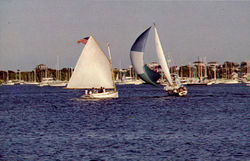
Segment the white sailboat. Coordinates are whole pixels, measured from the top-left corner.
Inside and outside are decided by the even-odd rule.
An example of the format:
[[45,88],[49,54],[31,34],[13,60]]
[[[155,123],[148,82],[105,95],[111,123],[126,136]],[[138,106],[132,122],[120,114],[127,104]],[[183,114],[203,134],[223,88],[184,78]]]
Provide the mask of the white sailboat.
[[[123,70],[121,69],[117,75],[115,83],[119,85],[139,85],[143,83],[144,82],[140,79],[137,79],[137,77],[133,75],[132,74],[132,65],[131,67],[130,65],[129,70],[130,75],[128,76],[126,76],[126,74],[127,70]],[[121,79],[119,79],[119,75],[121,74]]]
[[92,35],[90,37],[79,40],[78,43],[82,42],[82,43],[86,44],[82,51],[82,52],[78,60],[73,73],[66,88],[69,89],[85,89],[85,94],[81,97],[86,98],[94,98],[98,99],[109,98],[118,98],[118,92],[115,85],[111,58],[109,44],[108,48],[110,59],[108,59],[104,52],[96,41]]
[[173,80],[171,76],[170,71],[168,67],[168,65],[163,51],[159,37],[155,24],[154,24],[155,42],[157,54],[159,60],[159,64],[160,64],[163,71],[166,77],[169,84],[164,87],[164,88],[170,95],[174,95],[183,96],[187,95],[187,90],[180,82],[178,75],[174,76],[175,83]]
[[[133,45],[131,49],[130,55],[131,61],[134,67],[136,72],[141,79],[150,84],[155,85],[156,85],[156,81],[160,78],[160,75],[151,70],[145,65],[143,65],[143,57],[144,49],[149,31],[151,27],[150,27],[142,33],[136,40]],[[168,82],[166,86],[164,88],[168,93],[170,95],[184,96],[187,95],[187,90],[180,82],[178,76],[173,78],[171,76],[170,72],[161,44],[155,24],[154,23],[155,42],[156,50],[159,62],[163,71],[165,76],[166,76]]]
[[47,86],[51,83],[53,82],[53,78],[51,77],[44,77],[46,78],[42,78],[42,80],[38,85],[38,86],[43,87],[43,86]]
[[46,66],[45,73],[45,77],[41,79],[43,80],[38,84],[38,86],[43,87],[44,86],[48,86],[49,84],[49,83],[53,82],[53,78],[52,77],[48,77],[48,69]]
[[[27,85],[39,85],[38,81],[37,83],[36,80],[36,68],[34,71],[33,70],[31,74],[32,74],[31,78],[32,77],[31,79],[28,79],[30,80],[24,83]],[[30,78],[30,75],[29,77]]]
[[59,56],[57,56],[56,72],[56,80],[52,80],[54,81],[48,83],[49,86],[54,87],[64,87],[68,84],[67,83],[66,81],[62,81],[61,78],[61,71],[59,69]]

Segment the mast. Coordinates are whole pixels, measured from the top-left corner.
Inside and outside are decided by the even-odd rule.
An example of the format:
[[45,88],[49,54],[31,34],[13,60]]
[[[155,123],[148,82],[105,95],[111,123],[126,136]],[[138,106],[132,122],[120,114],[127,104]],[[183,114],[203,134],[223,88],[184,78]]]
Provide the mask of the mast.
[[249,70],[249,60],[247,63],[247,72],[246,70],[248,76]]
[[9,74],[7,69],[7,71],[6,82],[10,81],[9,80]]
[[214,68],[214,80],[216,80],[216,65]]
[[116,87],[115,83],[114,74],[112,63],[111,55],[109,43],[107,43],[107,47],[109,56],[110,65],[112,74],[112,78],[114,89],[114,91],[116,91]]
[[57,55],[57,59],[56,70],[56,80],[60,79],[59,76],[59,57]]
[[201,59],[200,63],[201,61],[200,65],[200,69],[201,75],[200,73],[201,77],[201,81],[203,81],[203,59],[201,57]]
[[21,80],[21,72],[18,68],[19,74],[19,83]]
[[207,78],[207,66],[206,55],[204,58],[204,66],[205,70],[204,68],[205,72],[205,76],[203,77]]
[[36,69],[34,70],[33,81],[36,82]]
[[47,72],[48,68],[46,66],[45,73],[45,78],[49,77],[48,76],[48,70]]
[[226,75],[226,80],[227,78],[227,63],[225,63]]
[[191,78],[191,68],[190,70],[191,66],[189,62],[189,78]]

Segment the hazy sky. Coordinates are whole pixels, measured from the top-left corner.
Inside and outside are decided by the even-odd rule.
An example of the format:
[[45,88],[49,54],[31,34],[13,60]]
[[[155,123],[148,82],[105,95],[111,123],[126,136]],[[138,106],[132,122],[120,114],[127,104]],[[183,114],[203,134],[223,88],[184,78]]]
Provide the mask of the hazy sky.
[[[77,60],[82,50],[83,45],[77,44],[76,41],[92,34],[107,54],[107,50],[105,45],[109,40],[111,47],[112,60],[114,67],[122,68],[126,68],[131,64],[129,55],[130,49],[134,41],[144,30],[155,22],[157,26],[159,35],[164,49],[165,55],[171,55],[176,65],[183,64],[189,64],[201,57],[206,57],[207,61],[218,61],[220,64],[227,60],[239,63],[243,61],[250,61],[250,1],[184,1],[156,1],[151,0],[147,1],[139,0],[108,1],[102,0],[97,1],[75,0],[0,0],[0,70],[15,70],[19,69],[24,70],[32,70],[38,64],[45,64],[51,68],[55,68],[58,55],[60,60],[60,67],[74,67]],[[153,38],[153,30],[151,30],[146,46],[144,57],[145,64],[157,60]]]

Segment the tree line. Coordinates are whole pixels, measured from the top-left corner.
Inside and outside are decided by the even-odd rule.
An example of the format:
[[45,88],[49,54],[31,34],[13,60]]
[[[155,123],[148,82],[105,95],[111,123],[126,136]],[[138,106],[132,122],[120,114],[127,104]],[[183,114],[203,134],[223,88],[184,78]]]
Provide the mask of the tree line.
[[[216,66],[217,67],[211,66],[207,66],[209,65],[199,67],[196,65],[191,65],[179,66],[181,67],[174,66],[170,67],[171,74],[172,73],[177,73],[182,77],[195,77],[199,76],[205,77],[208,79],[213,79],[216,73],[216,78],[224,78],[231,79],[231,76],[233,72],[237,73],[239,77],[240,78],[244,76],[248,71],[248,63],[246,62],[241,62],[240,64],[232,62],[226,61],[224,64]],[[63,81],[68,81],[73,73],[73,69],[71,68],[63,68],[59,70],[48,68],[47,68],[44,64],[42,68],[40,64],[32,71],[18,71],[20,70],[14,71],[10,70],[6,71],[0,71],[0,83],[9,80],[15,80],[32,81],[41,82],[42,78],[47,77],[51,77],[56,80],[57,79],[59,79]],[[133,76],[136,74],[135,73],[132,67],[131,72],[130,69],[123,69],[125,76]],[[114,72],[115,78],[120,75],[120,69],[114,69]],[[158,66],[155,70],[158,70],[162,67]],[[199,75],[199,73],[202,73],[202,75]]]

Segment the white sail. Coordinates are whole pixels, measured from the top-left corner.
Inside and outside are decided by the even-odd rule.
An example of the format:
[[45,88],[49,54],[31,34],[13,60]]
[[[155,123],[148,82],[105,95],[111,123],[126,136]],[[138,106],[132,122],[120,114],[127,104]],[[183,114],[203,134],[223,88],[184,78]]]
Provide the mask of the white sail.
[[161,44],[158,34],[157,30],[155,25],[154,24],[155,40],[156,50],[159,61],[159,65],[160,64],[163,71],[167,79],[167,80],[172,87],[173,83],[169,70],[166,60]]
[[71,78],[67,86],[67,88],[80,89],[85,89],[98,88],[102,87],[112,89],[116,87],[112,78],[112,65],[111,65],[109,60],[99,45],[93,37],[94,36],[90,36],[78,60]]

